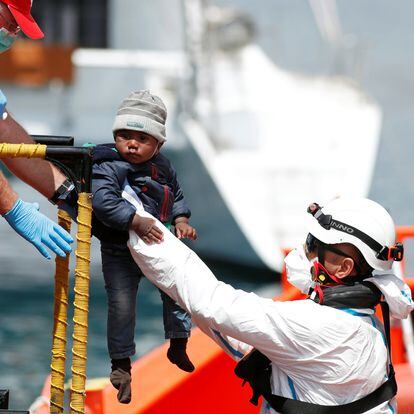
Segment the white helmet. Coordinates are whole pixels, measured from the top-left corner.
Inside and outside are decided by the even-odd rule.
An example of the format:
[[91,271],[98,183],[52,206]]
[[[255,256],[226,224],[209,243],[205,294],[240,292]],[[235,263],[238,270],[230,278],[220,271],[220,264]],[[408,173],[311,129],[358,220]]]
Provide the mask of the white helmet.
[[402,261],[403,253],[403,246],[399,243],[395,244],[396,239],[394,222],[388,212],[380,204],[365,198],[338,198],[321,207],[316,203],[309,206],[308,211],[311,215],[309,223],[308,230],[315,238],[327,244],[349,243],[358,248],[369,265],[374,269],[384,271],[390,271],[393,261]]

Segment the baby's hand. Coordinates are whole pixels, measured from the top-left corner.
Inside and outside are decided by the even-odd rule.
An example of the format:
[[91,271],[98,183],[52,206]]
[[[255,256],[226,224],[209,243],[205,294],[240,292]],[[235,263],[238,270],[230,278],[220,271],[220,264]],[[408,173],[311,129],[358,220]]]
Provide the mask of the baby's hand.
[[180,239],[184,238],[188,238],[194,240],[198,239],[197,238],[197,233],[195,229],[187,223],[185,222],[179,222],[175,224],[175,228],[176,236]]
[[163,233],[156,225],[156,221],[153,219],[139,216],[136,213],[131,223],[130,228],[135,231],[140,238],[147,244],[160,243],[163,241]]

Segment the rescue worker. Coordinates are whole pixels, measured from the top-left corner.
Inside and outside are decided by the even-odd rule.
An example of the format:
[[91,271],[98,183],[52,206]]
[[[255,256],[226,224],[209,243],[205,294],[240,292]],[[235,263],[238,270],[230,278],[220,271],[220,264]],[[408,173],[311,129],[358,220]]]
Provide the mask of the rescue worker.
[[[307,241],[307,254],[302,257],[304,264],[299,269],[307,269],[305,277],[314,281],[312,299],[284,302],[276,302],[235,288],[218,280],[196,254],[178,240],[158,222],[146,229],[155,243],[148,245],[134,232],[130,232],[130,249],[134,259],[149,280],[163,290],[182,307],[190,313],[197,326],[214,340],[235,359],[241,359],[236,370],[238,374],[250,382],[255,392],[253,402],[260,395],[265,395],[267,402],[262,407],[262,413],[396,413],[396,385],[383,328],[375,316],[374,306],[380,301],[381,293],[367,278],[376,278],[375,270],[384,276],[391,273],[392,262],[402,260],[403,246],[395,242],[395,228],[392,218],[382,206],[368,199],[340,199],[332,201],[322,208],[316,204],[309,207],[309,234]],[[403,307],[402,316],[407,317],[413,306],[408,287],[401,281],[404,290],[399,297],[385,296],[386,300],[395,301]],[[146,224],[150,216],[143,210],[126,186],[123,196],[136,207],[138,214]]]
[[[25,202],[14,192],[4,175],[0,171],[0,213],[15,231],[35,246],[44,257],[50,260],[50,255],[46,247],[62,257],[71,252],[71,248],[69,244],[73,242],[72,237],[61,227],[44,215],[40,213],[38,204]],[[24,181],[52,201],[56,203],[59,197],[66,194],[74,188],[61,171],[50,163],[41,159],[31,159],[15,158],[2,160],[12,173]],[[31,15],[31,0],[0,0],[0,53],[4,52],[10,48],[17,37],[20,30],[31,39],[39,39],[43,37],[43,33]],[[6,110],[7,99],[0,90],[0,143],[14,143],[33,144],[34,142],[27,133],[11,116]]]

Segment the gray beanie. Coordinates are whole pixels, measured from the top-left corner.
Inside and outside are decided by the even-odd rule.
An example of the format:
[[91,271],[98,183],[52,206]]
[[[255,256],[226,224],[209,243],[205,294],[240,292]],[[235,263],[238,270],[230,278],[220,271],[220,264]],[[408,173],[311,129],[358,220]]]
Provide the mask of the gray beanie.
[[128,97],[124,99],[119,108],[112,128],[114,133],[119,130],[124,129],[140,131],[151,135],[161,143],[166,141],[165,123],[167,116],[167,110],[162,100],[157,96],[153,95],[147,90],[132,92]]

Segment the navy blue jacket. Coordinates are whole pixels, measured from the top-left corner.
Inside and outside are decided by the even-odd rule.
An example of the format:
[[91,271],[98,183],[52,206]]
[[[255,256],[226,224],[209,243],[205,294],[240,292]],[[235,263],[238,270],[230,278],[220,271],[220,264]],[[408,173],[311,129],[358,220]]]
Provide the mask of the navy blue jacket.
[[93,208],[94,214],[92,232],[99,239],[106,244],[124,244],[128,239],[128,229],[135,213],[135,208],[121,196],[124,183],[127,179],[132,188],[141,200],[146,211],[150,213],[162,222],[169,223],[179,216],[190,217],[191,213],[185,201],[183,193],[177,180],[176,173],[169,160],[160,153],[147,162],[140,164],[133,164],[127,161],[116,151],[115,144],[103,144],[95,147],[93,153],[92,191],[93,197]]

